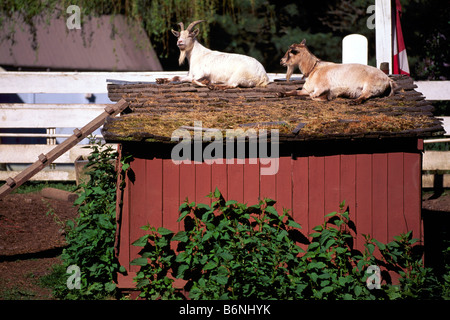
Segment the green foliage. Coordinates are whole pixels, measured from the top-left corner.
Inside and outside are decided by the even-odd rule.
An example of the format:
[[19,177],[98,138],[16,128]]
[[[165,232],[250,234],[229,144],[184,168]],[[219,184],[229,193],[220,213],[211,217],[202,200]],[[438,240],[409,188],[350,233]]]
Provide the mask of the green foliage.
[[[313,33],[309,30],[302,30],[297,27],[293,28],[286,28],[281,36],[277,36],[275,45],[278,51],[284,55],[284,54],[289,46],[294,43],[299,43],[306,38],[308,47],[314,55],[321,59],[330,61],[341,62],[341,56],[342,48],[341,44],[342,38],[334,35],[331,33]],[[301,73],[298,70],[296,72]]]
[[447,80],[450,76],[450,68],[448,65],[448,59],[450,52],[449,39],[443,34],[439,32],[435,32],[437,33],[427,37],[428,38],[425,42],[426,45],[424,51],[425,56],[418,64],[417,73],[417,77],[428,80]]
[[65,268],[71,265],[77,265],[81,271],[81,289],[69,290],[66,285],[67,278],[70,274],[65,274],[65,278],[56,291],[56,297],[70,299],[96,299],[115,294],[114,278],[120,269],[114,255],[114,246],[116,226],[116,187],[117,177],[115,163],[117,152],[113,150],[111,146],[106,146],[98,143],[91,146],[92,150],[88,158],[87,170],[88,181],[79,186],[81,192],[74,204],[79,206],[76,222],[68,221],[69,230],[66,239],[68,246],[64,250],[62,256]]
[[18,188],[13,191],[12,193],[16,193],[21,194],[29,193],[38,192],[45,188],[54,188],[72,192],[76,190],[76,186],[75,183],[71,182],[59,182],[39,181],[27,181]]
[[150,232],[133,243],[133,245],[145,247],[141,258],[136,259],[130,264],[140,266],[141,269],[136,278],[137,284],[137,288],[142,289],[141,295],[151,299],[161,298],[166,299],[170,298],[175,299],[179,294],[173,285],[173,279],[168,277],[169,271],[171,267],[175,262],[176,257],[174,252],[170,246],[170,239],[173,235],[173,232],[163,228],[156,229],[145,225],[142,229]]
[[[274,201],[269,199],[262,200],[259,204],[250,207],[233,201],[226,201],[217,190],[209,196],[215,200],[211,206],[186,202],[180,206],[180,221],[184,221],[185,230],[175,234],[168,230],[150,228],[151,233],[140,238],[133,245],[142,246],[141,258],[134,260],[133,264],[141,265],[141,269],[137,274],[138,288],[142,290],[141,296],[147,298],[172,298],[171,278],[178,278],[187,281],[184,289],[189,290],[191,299],[236,299],[245,297],[250,298],[269,299],[275,294],[280,297],[287,298],[297,289],[294,276],[288,276],[288,271],[300,273],[302,268],[297,256],[303,250],[292,240],[300,226],[285,212],[280,216],[273,207]],[[170,242],[178,242],[177,254],[170,248]]]
[[[396,272],[399,276],[400,285],[387,285],[384,289],[389,299],[441,299],[441,287],[431,268],[425,268],[422,260],[423,252],[423,247],[417,244],[418,239],[412,238],[412,231],[394,237],[394,241],[387,244],[383,244],[374,239],[366,235],[366,247],[376,248],[377,247],[380,253],[380,258],[373,259],[373,264],[384,267],[388,270]],[[390,284],[390,278],[389,274],[385,273],[385,277]]]
[[306,298],[321,299],[340,299],[344,300],[375,299],[375,297],[367,287],[365,281],[366,280],[365,271],[369,265],[373,264],[372,257],[373,251],[366,252],[363,256],[360,252],[353,250],[353,236],[351,233],[353,225],[349,218],[348,212],[342,212],[343,204],[341,204],[341,213],[333,212],[324,217],[329,219],[322,224],[313,228],[315,232],[310,235],[312,239],[307,251],[303,257],[307,264],[309,282],[308,284]]
[[[450,14],[450,6],[444,5],[442,1],[436,0],[406,0],[401,2],[403,7],[402,22],[402,27],[409,58],[410,62],[411,73],[416,80],[446,80],[450,78],[450,69],[449,64],[450,48],[449,44],[450,38],[450,24],[448,18]],[[417,24],[419,20],[423,21],[420,27],[413,30],[407,27]]]
[[[180,206],[180,216],[177,222],[184,222],[184,230],[176,233],[164,228],[142,227],[150,232],[137,240],[132,245],[142,247],[139,257],[131,263],[141,267],[135,279],[142,298],[153,299],[182,299],[181,291],[185,289],[191,299],[318,299],[341,300],[408,299],[421,299],[438,298],[440,293],[448,289],[448,284],[440,285],[429,269],[424,268],[421,259],[422,252],[411,233],[400,235],[393,242],[385,244],[366,236],[365,250],[361,253],[353,248],[355,228],[342,203],[340,212],[333,212],[326,216],[323,224],[315,227],[309,241],[300,231],[302,227],[284,210],[281,216],[274,208],[275,201],[270,199],[261,200],[257,205],[249,206],[232,200],[226,201],[217,189],[209,195],[213,200],[211,205],[191,203],[187,201]],[[383,283],[379,290],[369,288],[366,282],[371,274],[367,272],[369,266],[383,267]],[[400,276],[400,284],[395,286],[390,283],[390,278],[386,270],[396,273]],[[184,286],[178,289],[173,286],[174,279],[184,280]]]
[[441,276],[442,290],[442,297],[447,300],[450,300],[450,244],[447,240],[447,248],[443,251],[444,257],[445,271],[442,277]]
[[[165,70],[179,70],[176,41],[170,31],[181,21],[185,23],[200,19],[207,20],[200,27],[200,41],[212,49],[247,54],[256,58],[263,64],[268,72],[282,72],[286,70],[278,62],[291,43],[298,43],[305,37],[312,50],[320,59],[341,62],[341,41],[344,36],[354,33],[362,34],[368,38],[369,48],[369,64],[375,65],[375,30],[367,28],[367,21],[374,12],[367,12],[368,7],[374,4],[374,0],[354,0],[277,1],[263,0],[195,0],[191,1],[169,0],[131,0],[127,1],[109,0],[47,0],[43,1],[10,0],[0,3],[0,26],[7,29],[4,40],[14,42],[14,33],[17,28],[29,29],[33,48],[38,49],[39,45],[36,33],[36,16],[49,23],[51,17],[58,16],[65,19],[69,16],[65,10],[70,4],[80,6],[82,23],[91,16],[124,14],[130,22],[140,24],[147,33],[156,51]],[[450,7],[437,0],[402,0],[402,25],[412,76],[416,78],[443,80],[449,77],[448,47],[450,25],[448,19]],[[16,18],[13,25],[4,25],[5,18]],[[420,29],[416,26],[420,20]]]

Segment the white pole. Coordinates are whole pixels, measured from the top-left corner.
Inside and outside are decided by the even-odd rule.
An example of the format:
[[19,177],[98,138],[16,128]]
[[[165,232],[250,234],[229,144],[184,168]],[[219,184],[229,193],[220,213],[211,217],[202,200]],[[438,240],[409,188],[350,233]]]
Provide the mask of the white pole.
[[376,54],[377,68],[380,68],[381,63],[385,62],[389,63],[389,74],[392,74],[392,21],[391,0],[375,0],[375,27],[376,49]]

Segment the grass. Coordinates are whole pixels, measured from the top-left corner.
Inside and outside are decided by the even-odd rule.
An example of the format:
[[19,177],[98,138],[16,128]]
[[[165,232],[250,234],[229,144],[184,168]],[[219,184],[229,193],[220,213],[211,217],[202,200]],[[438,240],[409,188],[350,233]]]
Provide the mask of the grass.
[[427,151],[450,151],[450,143],[448,142],[439,142],[435,143],[428,143],[424,145],[424,150]]
[[37,295],[33,291],[25,289],[15,286],[16,287],[8,288],[9,289],[4,288],[0,289],[0,300],[31,300]]
[[45,288],[53,289],[55,288],[62,283],[63,280],[66,273],[66,269],[65,271],[63,264],[56,264],[52,266],[52,269],[50,273],[44,276],[39,279],[39,285]]
[[[260,103],[232,104],[221,106],[194,105],[187,108],[176,106],[166,106],[164,111],[154,112],[151,107],[145,106],[138,112],[125,115],[118,120],[108,124],[108,131],[120,137],[140,136],[144,133],[162,137],[171,137],[172,133],[182,125],[193,126],[195,121],[201,121],[204,128],[214,128],[222,130],[236,129],[245,124],[252,123],[264,123],[276,121],[281,121],[286,124],[271,126],[261,125],[255,128],[260,129],[267,129],[275,127],[280,130],[280,134],[290,134],[300,121],[306,124],[300,133],[313,136],[323,134],[347,134],[373,132],[399,132],[412,129],[425,128],[432,125],[432,119],[424,115],[418,114],[410,114],[404,111],[398,111],[390,113],[392,107],[385,104],[382,99],[375,99],[361,106],[349,105],[345,99],[337,99],[325,105],[311,100],[290,100],[274,102],[267,104]],[[411,101],[408,106],[413,106]]]
[[75,191],[77,187],[75,182],[52,182],[32,181],[28,181],[12,192],[13,193],[24,194],[29,193],[38,192],[45,188],[54,188],[71,192]]
[[[436,194],[436,190],[435,190],[432,188],[423,188],[422,191],[422,198],[428,198]],[[450,189],[448,188],[444,188],[444,189],[440,191],[439,195],[442,196],[446,196],[450,194]]]
[[50,273],[40,277],[31,272],[25,275],[25,280],[29,283],[34,285],[29,288],[19,285],[9,286],[9,280],[4,280],[0,281],[0,300],[26,300],[47,299],[52,297],[42,296],[42,293],[37,292],[40,288],[49,290],[52,292],[65,281],[64,276],[66,272],[62,264],[54,264],[51,269]]
[[[10,280],[2,280],[0,283],[0,300],[30,300],[39,299],[39,293],[34,289],[28,288],[19,284],[17,285],[9,286]],[[36,275],[30,272],[24,276],[27,282],[35,284],[42,288],[46,288],[46,286],[42,285]]]

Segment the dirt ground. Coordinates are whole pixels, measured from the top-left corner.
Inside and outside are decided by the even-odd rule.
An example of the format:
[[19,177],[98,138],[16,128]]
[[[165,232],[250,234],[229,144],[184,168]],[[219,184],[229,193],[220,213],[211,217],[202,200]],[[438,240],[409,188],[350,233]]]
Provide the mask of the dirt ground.
[[64,229],[64,223],[70,219],[74,219],[77,213],[77,208],[70,202],[45,198],[38,193],[29,193],[25,194],[10,194],[0,200],[0,300],[12,299],[16,300],[25,299],[51,299],[51,291],[41,287],[38,282],[41,277],[50,273],[53,265],[61,263],[59,257],[65,244]]
[[450,190],[446,191],[441,194],[435,194],[431,192],[426,193],[423,197],[422,208],[431,211],[444,212],[448,212],[450,215]]
[[[50,290],[42,287],[38,282],[41,277],[50,273],[53,265],[61,263],[59,256],[65,244],[63,226],[65,221],[76,218],[77,210],[70,202],[45,198],[38,193],[30,193],[26,194],[11,194],[0,200],[0,300],[18,300],[22,299],[43,300],[52,299]],[[444,212],[450,212],[450,191],[436,197],[431,193],[424,193],[423,200],[423,208],[428,210]]]

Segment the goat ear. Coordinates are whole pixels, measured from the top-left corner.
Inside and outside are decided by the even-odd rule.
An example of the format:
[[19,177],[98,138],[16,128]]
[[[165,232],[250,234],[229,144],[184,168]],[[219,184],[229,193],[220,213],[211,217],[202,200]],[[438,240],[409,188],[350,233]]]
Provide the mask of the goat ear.
[[180,34],[179,32],[172,29],[171,32],[178,38]]
[[196,29],[190,33],[190,36],[193,38],[197,37],[197,36],[199,33],[199,29]]
[[306,39],[303,39],[301,43],[299,44],[303,45],[306,45]]

